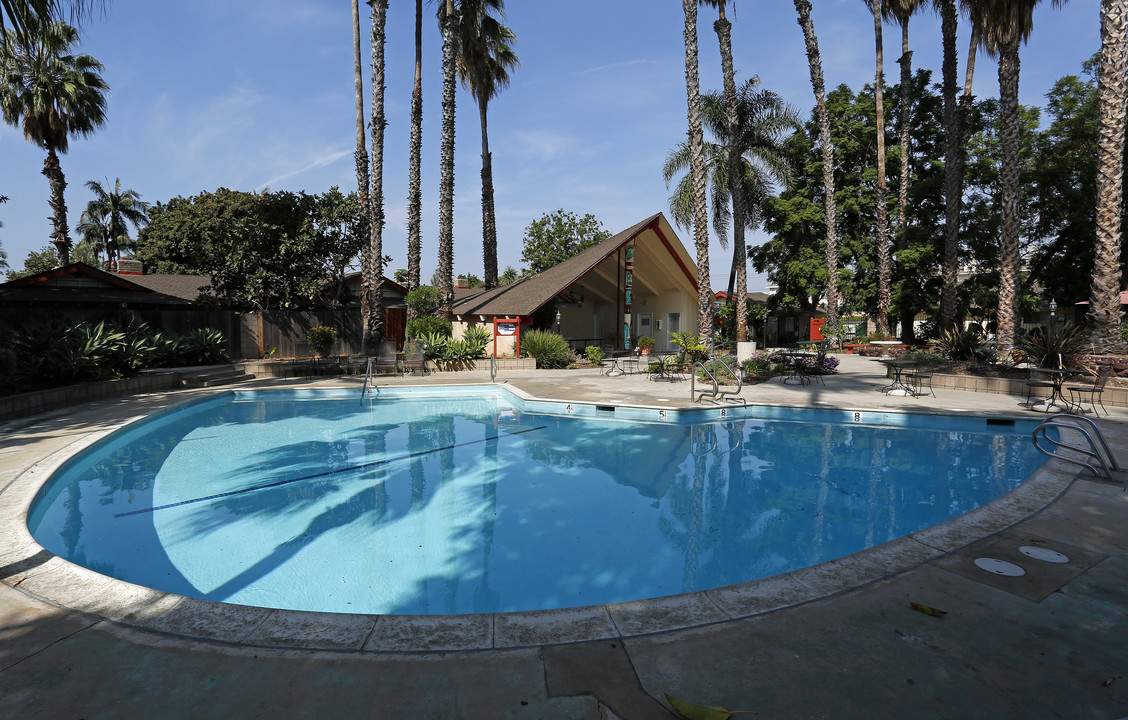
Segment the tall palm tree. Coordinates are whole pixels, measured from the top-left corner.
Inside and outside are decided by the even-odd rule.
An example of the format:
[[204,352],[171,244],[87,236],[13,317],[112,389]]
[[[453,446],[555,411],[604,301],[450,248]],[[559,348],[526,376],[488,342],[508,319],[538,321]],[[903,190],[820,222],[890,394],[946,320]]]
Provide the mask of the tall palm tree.
[[[736,297],[736,341],[748,340],[747,315],[747,265],[748,257],[745,240],[744,195],[743,179],[739,172],[731,176],[731,188],[733,215],[733,272],[731,273],[727,295],[730,303]],[[726,0],[700,0],[700,4],[717,7],[718,18],[713,27],[718,37],[722,68],[725,109],[726,131],[728,138],[736,137],[738,133],[737,93],[731,41],[731,24],[726,17]],[[740,155],[738,146],[730,145],[728,164],[732,168],[738,165]]]
[[875,195],[876,221],[876,253],[878,268],[878,299],[876,317],[876,328],[879,333],[888,334],[890,330],[889,319],[889,310],[891,299],[891,280],[888,209],[885,164],[883,54],[882,8],[883,0],[863,0],[869,9],[873,19],[876,50],[875,91],[875,101],[877,168]]
[[371,10],[372,115],[371,120],[372,150],[370,172],[370,191],[368,201],[368,280],[366,292],[369,296],[368,313],[364,318],[363,337],[362,343],[368,356],[376,355],[376,344],[383,339],[383,327],[384,313],[381,282],[383,274],[382,230],[384,225],[383,191],[382,182],[385,119],[384,108],[385,80],[385,66],[384,47],[386,34],[385,30],[388,0],[367,0]]
[[445,0],[446,13],[441,21],[443,61],[442,130],[440,149],[439,236],[438,266],[438,288],[443,296],[442,307],[443,315],[449,319],[452,315],[453,301],[453,213],[454,191],[455,99],[456,59],[456,33],[458,21],[453,0]]
[[1098,352],[1123,353],[1128,352],[1120,327],[1120,300],[1121,278],[1120,263],[1122,242],[1123,166],[1125,134],[1126,83],[1128,79],[1128,0],[1102,0],[1100,11],[1102,44],[1098,85],[1099,120],[1095,258],[1088,316],[1089,338]]
[[4,30],[4,41],[0,47],[0,110],[9,126],[22,126],[24,138],[47,151],[43,172],[50,184],[53,221],[52,243],[56,246],[61,264],[68,264],[71,241],[69,237],[64,194],[66,183],[57,154],[67,152],[71,135],[89,135],[104,123],[108,87],[100,74],[104,67],[89,55],[72,55],[73,46],[78,42],[78,30],[60,21],[41,23],[28,18],[28,33],[22,35],[12,29]]
[[408,291],[420,286],[421,243],[421,162],[422,128],[422,34],[423,0],[416,0],[415,9],[415,70],[411,109],[408,214]]
[[120,179],[115,179],[112,190],[107,177],[106,187],[96,181],[89,181],[84,184],[94,195],[94,199],[90,200],[81,216],[82,224],[78,229],[86,236],[82,229],[82,225],[92,224],[98,227],[90,229],[91,235],[85,239],[100,241],[112,266],[116,265],[121,250],[131,248],[133,244],[128,231],[128,225],[139,228],[148,221],[149,203],[142,201],[139,193],[135,189],[122,189]]
[[460,13],[456,37],[457,74],[463,85],[470,91],[478,106],[482,141],[482,196],[484,285],[488,290],[498,285],[497,240],[491,155],[488,142],[487,115],[488,102],[509,84],[509,71],[520,63],[513,49],[516,36],[512,29],[501,24],[500,19],[504,19],[504,0],[460,0]]
[[[1001,186],[1000,191],[1001,216],[999,302],[997,316],[997,340],[999,348],[1012,349],[1018,340],[1017,335],[1020,257],[1019,248],[1019,177],[1021,166],[1019,139],[1020,130],[1018,93],[1020,68],[1019,49],[1033,30],[1033,10],[1042,0],[978,0],[970,6],[973,22],[979,26],[982,34],[981,44],[988,53],[999,58],[1000,110],[999,129],[1001,158],[1000,167]],[[1055,8],[1063,5],[1068,0],[1050,0]]]
[[826,221],[826,251],[827,279],[826,283],[827,325],[832,329],[838,326],[838,298],[837,283],[838,259],[836,217],[837,213],[834,174],[834,151],[831,138],[829,120],[826,108],[825,87],[817,39],[811,17],[811,5],[809,0],[794,0],[800,26],[803,30],[813,89],[816,100],[816,118],[819,128],[821,151],[823,164],[824,202]]
[[[703,122],[717,142],[704,142],[707,175],[711,191],[710,195],[714,230],[723,243],[731,222],[734,239],[737,234],[737,223],[744,223],[746,230],[760,226],[762,202],[773,193],[775,183],[788,181],[790,170],[782,145],[786,132],[801,129],[801,122],[795,110],[785,104],[777,94],[767,90],[757,91],[755,80],[748,80],[737,92],[737,130],[730,135],[727,94],[709,93],[702,96]],[[693,199],[692,174],[686,174],[677,183],[670,199],[671,214],[677,226],[690,228],[693,221]],[[663,175],[668,187],[675,176],[690,167],[691,151],[688,142],[681,142],[667,157],[663,167]],[[734,190],[738,179],[745,192],[738,196]]]
[[[355,112],[356,120],[356,148],[354,155],[358,192],[358,234],[366,239],[369,235],[370,218],[369,191],[369,161],[365,133],[364,98],[360,26],[359,0],[352,0],[354,79]],[[360,299],[362,327],[367,327],[367,319],[370,314],[370,288],[373,278],[369,245],[366,241],[361,248],[361,288]],[[371,348],[364,348],[365,355],[371,353]]]
[[686,77],[690,154],[693,192],[694,235],[697,259],[698,281],[698,332],[703,341],[712,341],[712,311],[713,293],[711,289],[709,262],[709,240],[704,146],[700,102],[698,71],[697,22],[698,0],[683,0]]
[[909,21],[922,5],[925,0],[885,0],[883,10],[883,19],[888,22],[894,21],[900,25],[902,38],[902,54],[898,61],[900,68],[900,111],[899,118],[901,151],[900,176],[898,191],[898,224],[899,230],[903,236],[907,222],[908,188],[910,181],[911,136],[912,52],[909,48]]
[[57,0],[0,0],[0,30],[9,26],[19,34],[26,34],[29,20],[39,23],[47,21],[61,19],[65,5],[69,11],[69,20],[76,23],[90,14],[96,5],[104,7],[105,3],[97,0],[73,0],[64,3]]
[[[942,265],[941,328],[948,329],[954,328],[957,308],[956,294],[959,266],[959,240],[964,172],[966,162],[967,120],[970,114],[974,98],[971,93],[976,51],[979,44],[980,27],[973,16],[971,38],[966,69],[964,92],[956,105],[958,60],[956,50],[957,0],[933,0],[940,13],[943,44],[942,80],[943,96],[943,120],[945,128],[945,238]],[[969,13],[971,0],[960,0],[959,6]]]

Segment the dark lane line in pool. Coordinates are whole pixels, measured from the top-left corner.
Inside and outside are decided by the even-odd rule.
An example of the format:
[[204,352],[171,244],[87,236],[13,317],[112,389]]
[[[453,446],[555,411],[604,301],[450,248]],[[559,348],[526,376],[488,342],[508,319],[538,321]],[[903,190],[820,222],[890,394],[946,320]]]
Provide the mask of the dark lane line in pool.
[[539,426],[514,431],[489,437],[406,454],[381,460],[289,479],[271,482],[193,499],[115,514],[113,518],[120,518],[162,510],[267,489],[274,488],[306,480],[315,479],[374,467],[433,453],[496,440],[509,436],[542,430],[548,426]]

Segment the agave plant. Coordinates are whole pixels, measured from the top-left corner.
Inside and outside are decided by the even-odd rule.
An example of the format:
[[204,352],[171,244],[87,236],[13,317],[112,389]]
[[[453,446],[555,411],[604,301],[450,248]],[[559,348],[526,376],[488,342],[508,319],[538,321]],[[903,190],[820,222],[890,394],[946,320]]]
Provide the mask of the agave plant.
[[486,353],[486,349],[491,339],[491,332],[482,326],[471,326],[464,331],[462,340],[472,350],[471,359],[484,357]]
[[448,344],[451,342],[451,338],[439,332],[427,332],[420,335],[417,340],[425,358],[432,360],[442,360],[445,356]]
[[965,330],[954,330],[946,331],[938,340],[934,341],[936,349],[951,360],[958,361],[975,360],[983,342],[983,336],[977,329],[969,329]]

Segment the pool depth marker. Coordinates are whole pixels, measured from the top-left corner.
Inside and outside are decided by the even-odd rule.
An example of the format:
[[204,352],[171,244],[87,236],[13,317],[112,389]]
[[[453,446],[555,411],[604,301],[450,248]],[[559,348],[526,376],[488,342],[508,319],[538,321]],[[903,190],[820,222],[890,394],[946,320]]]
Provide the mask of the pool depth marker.
[[115,514],[115,519],[134,515],[151,513],[157,511],[256,491],[284,486],[292,483],[360,470],[405,460],[424,455],[500,439],[507,436],[516,435],[546,429],[547,425],[530,428],[520,429],[486,438],[459,443],[406,454],[394,457],[294,478],[266,483],[192,499]]

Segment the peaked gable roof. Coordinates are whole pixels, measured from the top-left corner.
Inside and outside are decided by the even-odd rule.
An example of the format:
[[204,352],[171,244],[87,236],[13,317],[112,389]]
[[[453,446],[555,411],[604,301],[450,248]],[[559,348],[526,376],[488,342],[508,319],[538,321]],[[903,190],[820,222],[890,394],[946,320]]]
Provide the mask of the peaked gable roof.
[[696,289],[697,279],[696,269],[662,213],[658,213],[540,273],[494,289],[480,292],[456,300],[453,310],[455,315],[490,315],[527,316],[534,313],[646,230],[654,230],[687,279]]

